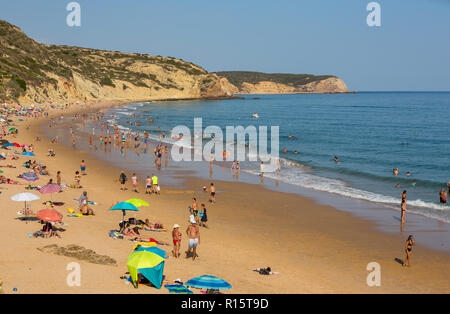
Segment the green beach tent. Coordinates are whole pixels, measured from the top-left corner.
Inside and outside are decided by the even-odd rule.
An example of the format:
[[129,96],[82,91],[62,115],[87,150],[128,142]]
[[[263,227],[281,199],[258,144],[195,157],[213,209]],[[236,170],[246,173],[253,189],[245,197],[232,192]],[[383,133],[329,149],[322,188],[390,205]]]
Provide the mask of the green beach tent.
[[165,259],[159,255],[155,253],[147,251],[136,251],[128,256],[127,265],[132,281],[135,287],[137,287],[138,272],[142,274],[146,278],[157,288],[161,289],[164,267],[164,263]]

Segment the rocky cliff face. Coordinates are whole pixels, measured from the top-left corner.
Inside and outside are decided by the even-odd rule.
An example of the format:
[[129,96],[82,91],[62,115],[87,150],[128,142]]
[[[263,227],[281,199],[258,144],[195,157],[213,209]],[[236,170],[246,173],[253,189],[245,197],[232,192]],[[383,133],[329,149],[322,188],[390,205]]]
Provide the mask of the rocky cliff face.
[[29,38],[18,28],[4,21],[0,21],[0,101],[19,101],[25,103],[48,103],[98,99],[131,100],[171,99],[225,97],[233,94],[228,82],[215,74],[211,74],[197,65],[175,58],[115,52],[75,47],[48,45],[40,44]]
[[272,74],[253,72],[231,71],[233,72],[218,72],[217,74],[229,80],[234,88],[228,89],[235,94],[279,94],[302,93],[347,93],[348,89],[345,83],[339,78],[332,76],[317,76],[306,74]]

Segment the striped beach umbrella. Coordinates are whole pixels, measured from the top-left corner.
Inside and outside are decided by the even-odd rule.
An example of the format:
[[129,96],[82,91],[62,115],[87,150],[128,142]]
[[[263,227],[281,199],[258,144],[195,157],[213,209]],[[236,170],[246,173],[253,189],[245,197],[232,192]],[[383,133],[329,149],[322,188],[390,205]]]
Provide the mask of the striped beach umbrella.
[[52,201],[52,197],[51,195],[54,193],[59,192],[63,189],[58,184],[52,183],[44,186],[39,189],[39,192],[43,194],[50,194],[51,198]]
[[197,277],[191,279],[184,284],[187,286],[197,288],[210,289],[219,290],[224,289],[228,289],[232,288],[231,284],[230,284],[222,279],[214,276],[208,275],[205,275]]
[[62,190],[62,189],[58,184],[52,183],[44,186],[39,189],[39,192],[43,194],[50,194],[58,192]]
[[39,178],[35,172],[26,172],[24,173],[20,176],[21,178],[26,180],[29,181],[35,181],[39,179]]

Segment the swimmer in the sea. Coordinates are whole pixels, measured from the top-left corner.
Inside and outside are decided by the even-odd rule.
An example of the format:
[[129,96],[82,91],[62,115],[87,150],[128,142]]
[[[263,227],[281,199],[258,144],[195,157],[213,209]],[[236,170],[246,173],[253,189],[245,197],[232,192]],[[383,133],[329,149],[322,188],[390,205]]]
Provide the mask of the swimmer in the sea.
[[339,161],[338,157],[336,156],[334,156],[334,159],[335,163],[338,163]]

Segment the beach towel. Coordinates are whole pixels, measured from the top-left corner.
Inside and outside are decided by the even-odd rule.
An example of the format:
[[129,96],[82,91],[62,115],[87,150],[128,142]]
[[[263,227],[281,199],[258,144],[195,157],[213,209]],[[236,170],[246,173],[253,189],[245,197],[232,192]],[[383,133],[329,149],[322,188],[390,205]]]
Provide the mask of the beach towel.
[[113,230],[109,232],[109,236],[114,239],[123,239],[123,235],[121,234],[116,230]]
[[183,285],[177,284],[167,284],[163,286],[170,291],[170,293],[190,294],[193,294],[193,292]]

